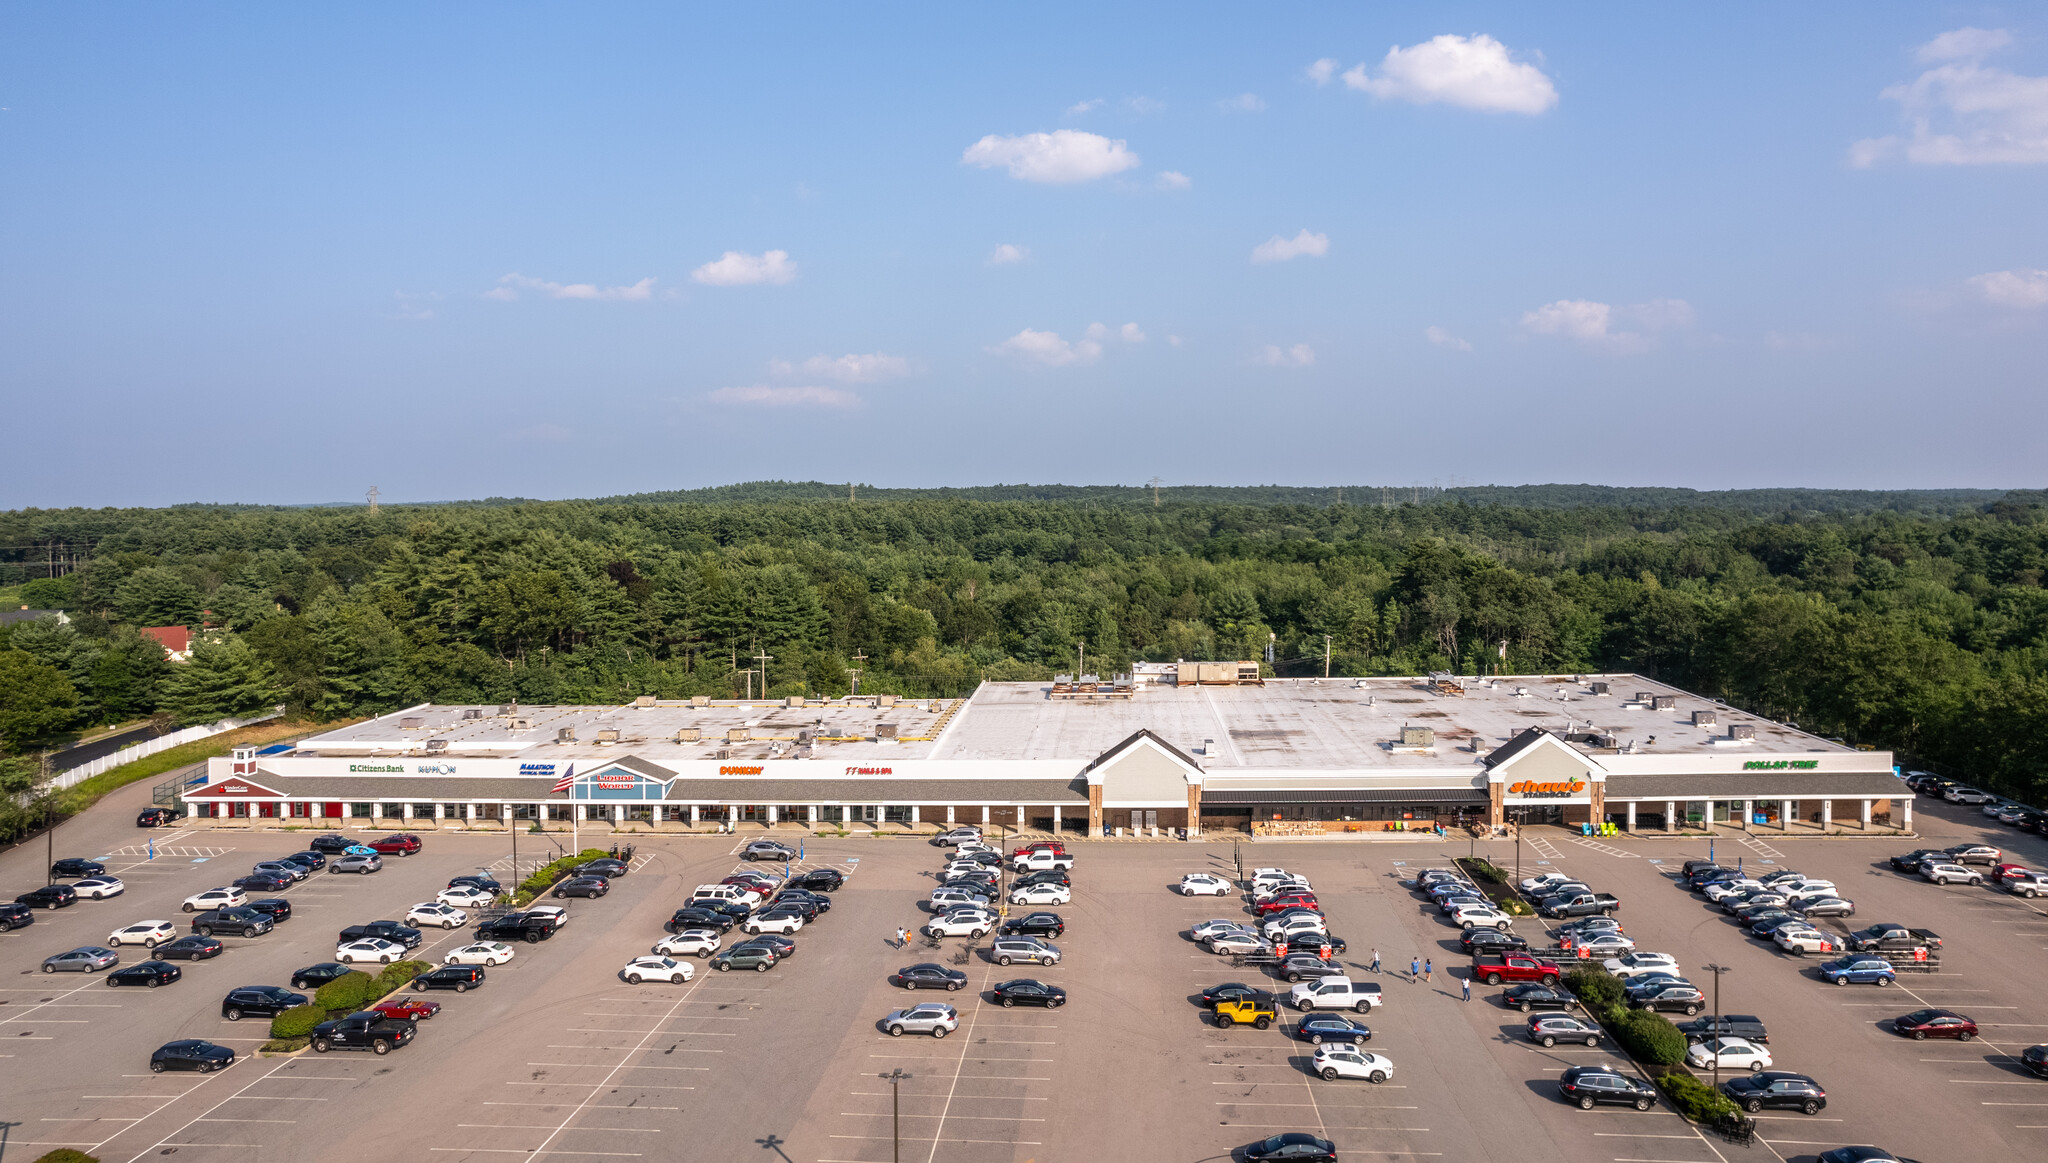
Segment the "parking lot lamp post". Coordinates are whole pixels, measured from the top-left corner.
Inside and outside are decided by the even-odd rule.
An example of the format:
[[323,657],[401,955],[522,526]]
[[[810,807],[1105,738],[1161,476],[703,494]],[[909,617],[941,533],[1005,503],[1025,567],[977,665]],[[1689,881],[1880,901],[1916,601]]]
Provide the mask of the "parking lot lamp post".
[[[1719,1001],[1719,988],[1722,975],[1731,971],[1730,967],[1721,966],[1717,964],[1709,964],[1702,967],[1714,975],[1714,999],[1713,1014],[1717,1027],[1723,1015]],[[1719,1088],[1719,1053],[1715,1052],[1713,1064],[1713,1086],[1718,1094]],[[1715,1037],[1718,1041],[1718,1032]]]
[[900,1163],[900,1082],[914,1076],[895,1068],[890,1072],[879,1076],[882,1080],[889,1081],[892,1085],[892,1103],[893,1143],[892,1158],[896,1163]]

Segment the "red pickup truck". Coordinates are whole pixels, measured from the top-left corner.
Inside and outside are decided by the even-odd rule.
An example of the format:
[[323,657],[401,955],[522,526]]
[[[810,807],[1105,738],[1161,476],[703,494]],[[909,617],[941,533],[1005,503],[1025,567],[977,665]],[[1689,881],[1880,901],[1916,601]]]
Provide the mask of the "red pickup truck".
[[1473,957],[1472,975],[1490,985],[1497,985],[1504,981],[1533,982],[1554,985],[1558,980],[1561,972],[1556,963],[1527,954],[1512,951],[1503,953],[1479,953]]

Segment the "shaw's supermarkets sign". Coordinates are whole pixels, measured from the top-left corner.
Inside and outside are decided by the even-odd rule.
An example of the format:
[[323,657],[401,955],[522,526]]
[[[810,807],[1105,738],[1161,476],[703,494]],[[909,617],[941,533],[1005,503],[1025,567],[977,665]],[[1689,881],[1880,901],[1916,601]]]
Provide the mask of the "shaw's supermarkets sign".
[[1522,781],[1509,785],[1505,791],[1511,795],[1533,798],[1566,798],[1580,794],[1586,786],[1583,780],[1575,780],[1555,782]]

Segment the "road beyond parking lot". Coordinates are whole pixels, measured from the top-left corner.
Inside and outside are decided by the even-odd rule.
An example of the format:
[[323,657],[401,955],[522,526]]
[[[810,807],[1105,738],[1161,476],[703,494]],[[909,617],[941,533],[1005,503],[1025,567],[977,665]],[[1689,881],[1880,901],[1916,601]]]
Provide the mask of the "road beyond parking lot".
[[[224,1075],[149,1074],[148,1052],[173,1037],[207,1037],[247,1055],[265,1039],[263,1022],[221,1020],[219,998],[234,985],[283,983],[294,968],[331,958],[342,925],[392,917],[478,866],[510,873],[507,837],[430,832],[425,851],[367,877],[317,875],[287,892],[296,914],[272,935],[241,940],[162,990],[109,990],[102,978],[36,974],[41,959],[147,917],[187,922],[177,902],[301,846],[311,833],[157,832],[158,859],[128,853],[152,835],[133,828],[132,788],[60,831],[57,856],[107,856],[129,892],[47,913],[0,939],[0,1094],[24,1159],[62,1144],[122,1163],[175,1151],[178,1160],[503,1160],[509,1157],[758,1159],[813,1163],[882,1163],[893,1158],[891,1070],[901,1070],[902,1158],[926,1163],[1031,1163],[1089,1158],[1208,1161],[1276,1130],[1307,1130],[1338,1141],[1345,1158],[1597,1163],[1728,1163],[1736,1152],[1663,1109],[1579,1111],[1558,1101],[1553,1080],[1566,1066],[1618,1060],[1610,1047],[1534,1047],[1491,987],[1462,1000],[1456,932],[1400,883],[1415,870],[1466,853],[1463,842],[1244,843],[1245,865],[1283,865],[1312,879],[1357,977],[1378,949],[1387,1004],[1364,1018],[1396,1072],[1385,1085],[1311,1077],[1291,1010],[1270,1030],[1212,1028],[1192,996],[1227,979],[1287,989],[1205,953],[1181,934],[1195,920],[1244,916],[1239,898],[1179,898],[1171,887],[1186,871],[1232,872],[1232,844],[1081,844],[1059,966],[999,968],[950,939],[938,950],[892,947],[898,925],[915,929],[941,851],[911,838],[806,840],[805,863],[850,874],[831,911],[798,935],[799,953],[767,974],[699,972],[691,984],[626,986],[617,975],[692,888],[737,867],[735,837],[639,837],[639,867],[603,899],[567,901],[573,919],[552,942],[526,946],[473,994],[435,993],[445,1009],[395,1054],[245,1058]],[[1522,849],[1523,872],[1564,870],[1623,900],[1621,919],[1641,949],[1673,953],[1687,970],[1723,963],[1723,1008],[1764,1018],[1778,1067],[1815,1074],[1830,1096],[1819,1117],[1766,1112],[1755,1152],[1790,1161],[1844,1143],[1878,1143],[1926,1161],[2039,1157],[2048,1151],[2048,1084],[2022,1074],[2011,1057],[2048,1035],[2033,971],[2048,940],[2048,909],[1987,890],[1927,885],[1884,869],[1883,841],[1718,841],[1715,856],[1828,876],[1858,903],[1857,924],[1892,919],[1944,935],[1943,972],[1886,989],[1824,985],[1804,962],[1742,936],[1720,913],[1668,882],[1680,859],[1706,856],[1704,844],[1621,837],[1583,844],[1558,832]],[[1963,809],[1920,806],[1921,845],[1986,839],[2038,868],[2048,848]],[[1881,1023],[1920,1005],[1954,1007],[1978,1020],[1982,1041],[1910,1043]],[[952,1038],[888,1037],[881,1015],[924,999],[955,1004],[962,1020]],[[969,990],[911,995],[886,981],[896,967],[934,958],[967,971]],[[990,985],[1036,976],[1070,991],[1063,1009],[1002,1009],[983,1000]],[[43,883],[40,842],[0,856],[9,894]],[[430,929],[419,954],[433,960],[468,937]],[[552,857],[540,838],[521,837],[522,864]],[[1433,982],[1409,980],[1410,957],[1434,960]],[[1512,845],[1479,849],[1511,869]]]

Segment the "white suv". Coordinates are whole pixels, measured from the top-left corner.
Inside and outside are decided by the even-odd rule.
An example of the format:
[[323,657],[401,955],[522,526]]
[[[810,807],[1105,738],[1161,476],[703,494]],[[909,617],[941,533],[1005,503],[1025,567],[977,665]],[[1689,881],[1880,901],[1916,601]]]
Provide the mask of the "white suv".
[[957,936],[982,937],[995,927],[995,915],[980,908],[959,908],[951,911],[928,922],[925,927],[926,933],[936,937]]
[[1512,925],[1512,918],[1488,904],[1459,904],[1450,912],[1451,919],[1463,929],[1469,930],[1479,926],[1487,926],[1506,933]]
[[185,898],[182,904],[183,912],[191,912],[241,906],[246,904],[249,898],[243,889],[232,887],[219,887],[194,894]]
[[673,935],[668,936],[653,946],[652,953],[673,957],[687,955],[708,957],[721,947],[722,939],[716,932],[706,929],[688,929]]
[[1922,864],[1919,869],[1920,874],[1929,881],[1937,884],[1958,883],[1977,885],[1982,883],[1982,875],[1958,864],[1942,862],[1928,862]]

